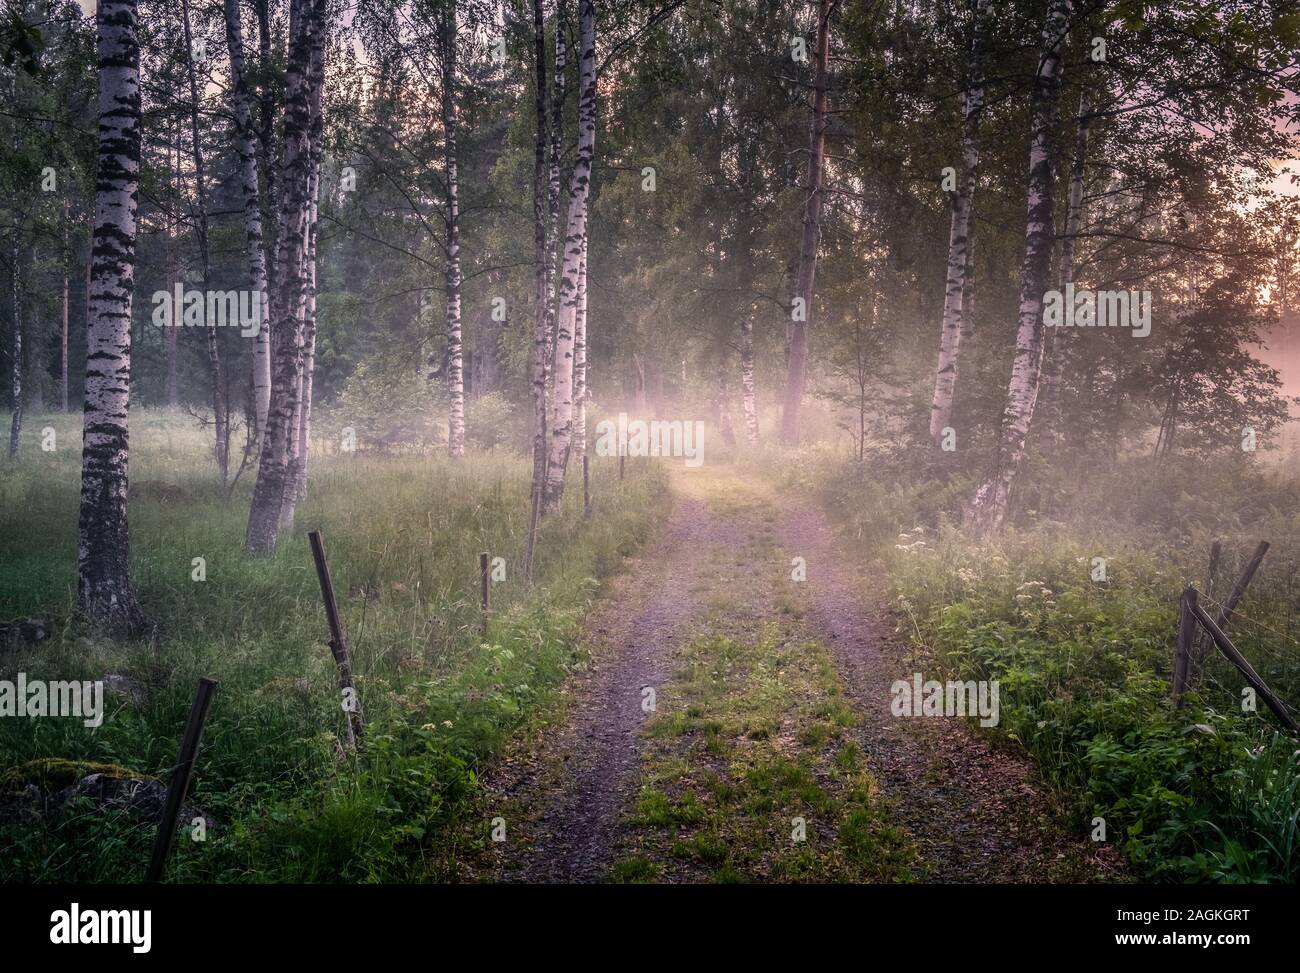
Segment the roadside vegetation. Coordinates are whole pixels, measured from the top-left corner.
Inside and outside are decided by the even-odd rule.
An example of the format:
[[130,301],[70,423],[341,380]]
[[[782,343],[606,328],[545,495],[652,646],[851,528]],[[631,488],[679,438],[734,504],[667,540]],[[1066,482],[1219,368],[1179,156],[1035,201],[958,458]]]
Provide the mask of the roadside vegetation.
[[1243,678],[1207,644],[1204,664],[1182,709],[1170,698],[1179,593],[1189,583],[1206,593],[1210,540],[1222,539],[1224,552],[1212,591],[1222,600],[1258,539],[1274,544],[1228,630],[1235,643],[1274,690],[1295,707],[1300,701],[1300,628],[1293,621],[1300,590],[1294,583],[1300,544],[1300,488],[1285,474],[1240,462],[1128,459],[1076,478],[1043,469],[1026,484],[1015,527],[983,542],[961,528],[962,502],[972,494],[972,482],[958,471],[918,470],[906,451],[880,447],[861,464],[826,449],[805,449],[800,462],[785,465],[784,487],[810,492],[830,511],[865,559],[888,578],[898,630],[914,647],[919,672],[1001,683],[1001,722],[988,732],[1033,756],[1045,780],[1063,792],[1080,833],[1098,834],[1099,818],[1137,876],[1150,880],[1229,882],[1295,881],[1300,874],[1300,743],[1258,702],[1256,712],[1242,712]]
[[[41,418],[57,430],[55,452],[30,451],[21,466],[0,467],[0,621],[40,620],[46,637],[31,643],[17,635],[0,650],[3,678],[106,679],[106,718],[97,730],[66,720],[0,720],[0,881],[130,882],[142,878],[155,828],[144,815],[81,798],[43,810],[50,795],[88,773],[167,779],[198,677],[207,674],[220,682],[188,803],[213,822],[200,843],[185,820],[167,876],[180,881],[390,881],[426,877],[432,861],[447,862],[438,837],[472,802],[479,770],[508,736],[586,657],[575,639],[584,610],[607,577],[650,536],[669,502],[659,470],[648,465],[620,485],[615,464],[593,462],[593,514],[584,522],[580,488],[544,526],[532,588],[520,579],[529,501],[529,463],[518,455],[481,452],[454,462],[441,455],[330,452],[313,458],[313,477],[293,535],[271,558],[249,559],[241,554],[249,482],[227,503],[211,477],[205,437],[189,416],[154,409],[132,416],[132,571],[156,628],[144,641],[114,642],[84,627],[75,616],[79,416]],[[367,720],[365,741],[356,755],[342,754],[343,717],[318,586],[305,533],[322,529]],[[506,580],[495,585],[488,638],[479,637],[478,554],[485,549],[506,559]],[[205,581],[193,581],[196,557],[205,558]]]

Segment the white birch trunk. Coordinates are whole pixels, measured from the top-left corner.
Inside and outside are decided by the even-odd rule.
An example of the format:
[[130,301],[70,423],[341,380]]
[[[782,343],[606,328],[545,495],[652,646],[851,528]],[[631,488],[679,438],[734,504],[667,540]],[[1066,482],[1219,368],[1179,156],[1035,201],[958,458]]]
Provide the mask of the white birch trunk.
[[257,173],[256,138],[253,126],[239,0],[224,0],[225,18],[230,59],[231,97],[235,121],[235,146],[239,163],[240,191],[244,208],[247,259],[250,289],[256,294],[260,326],[255,338],[252,381],[254,397],[255,439],[259,441],[264,431],[270,403],[271,365],[269,297],[267,290],[267,271]]
[[320,172],[323,149],[323,109],[324,59],[328,33],[321,25],[315,32],[312,48],[309,81],[311,100],[308,145],[308,209],[304,250],[304,290],[302,323],[303,347],[294,420],[296,440],[292,458],[292,484],[287,489],[281,516],[282,526],[292,527],[297,503],[306,495],[316,342],[317,264],[317,242]]
[[442,33],[442,117],[445,141],[446,215],[446,263],[445,280],[449,409],[448,450],[453,458],[463,456],[465,448],[465,429],[463,363],[463,342],[461,316],[461,272],[459,246],[459,199],[455,92],[456,26],[456,4],[451,0],[443,14]]
[[[533,188],[534,254],[534,313],[532,343],[531,377],[533,408],[532,473],[529,528],[526,548],[524,572],[526,578],[531,578],[537,526],[545,484],[546,462],[546,394],[550,324],[553,314],[551,259],[548,231],[546,168],[546,62],[543,0],[533,0],[535,90],[534,94],[535,124]],[[554,171],[558,197],[558,167]],[[558,150],[552,155],[558,164]]]
[[291,0],[290,48],[287,64],[276,239],[275,286],[272,290],[273,351],[274,363],[271,400],[244,546],[251,553],[270,553],[277,545],[286,490],[293,489],[292,455],[297,445],[297,400],[302,358],[301,312],[306,284],[304,276],[310,182],[311,56],[315,29],[324,30],[324,0]]
[[759,441],[759,428],[755,389],[753,334],[753,321],[749,313],[745,313],[741,320],[740,349],[742,400],[742,406],[746,435],[747,446],[756,446]]
[[550,452],[543,509],[553,509],[562,499],[566,469],[573,433],[574,351],[580,270],[587,236],[587,213],[595,137],[596,66],[595,61],[595,17],[594,0],[580,0],[580,87],[578,148],[570,184],[563,270],[559,287],[560,313],[557,325],[553,415]]
[[979,154],[978,136],[984,98],[982,70],[984,35],[987,0],[975,0],[974,6],[967,82],[963,97],[961,148],[962,168],[961,178],[953,199],[940,349],[933,392],[929,431],[931,441],[937,446],[944,440],[944,429],[951,426],[961,340],[965,333],[965,299],[974,288],[968,274],[972,264],[969,244],[970,220],[977,183]]
[[301,280],[296,311],[296,343],[286,480],[280,508],[280,530],[292,530],[296,513],[299,479],[303,461],[301,436],[307,381],[308,311],[311,288],[311,255],[312,225],[316,195],[315,142],[321,107],[321,85],[323,81],[323,48],[324,34],[320,23],[313,23],[309,28],[309,49],[307,74],[308,116],[305,155],[306,190],[302,228],[302,244],[299,251]]
[[586,407],[588,395],[587,293],[587,238],[584,236],[578,283],[577,308],[575,317],[574,368],[575,408],[573,442],[580,457],[586,453],[587,425]]
[[127,513],[129,448],[128,419],[137,204],[141,142],[140,123],[139,53],[136,0],[99,0],[96,16],[98,69],[100,81],[96,193],[89,300],[78,555],[80,607],[94,623],[129,634],[138,633],[146,623],[129,575],[129,535]]
[[[555,65],[551,109],[549,170],[547,188],[547,245],[546,363],[547,376],[553,376],[557,331],[556,277],[561,270],[563,258],[562,249],[558,247],[561,183],[561,149],[564,129],[563,114],[565,99],[567,56],[567,25],[565,15],[565,0],[556,0],[555,35]],[[545,88],[540,72],[539,83]]]
[[[178,392],[178,344],[180,316],[183,310],[169,301],[165,309],[167,360],[167,397],[169,408],[176,409],[179,403]],[[179,264],[177,243],[179,219],[174,214],[166,219],[165,242],[166,283],[169,288],[179,280]],[[179,167],[180,154],[178,129],[174,120],[170,127],[167,148],[167,165],[171,193],[179,194]]]
[[[291,526],[297,502],[306,496],[316,347],[317,225],[318,202],[314,199],[311,205],[308,251],[306,311],[304,317],[303,365],[297,413],[297,443],[294,458],[293,508],[286,501],[287,518]],[[286,514],[282,511],[282,521],[286,519]],[[318,183],[315,176],[312,183]]]
[[1072,10],[1072,0],[1050,0],[1043,36],[1043,49],[1034,88],[1025,250],[1023,259],[1016,350],[1001,431],[996,468],[978,490],[970,512],[972,525],[979,533],[997,529],[1005,518],[1011,489],[1022,462],[1038,391],[1043,352],[1043,298],[1048,279],[1054,231],[1054,174],[1057,151],[1055,132],[1058,123],[1062,68],[1062,54]]

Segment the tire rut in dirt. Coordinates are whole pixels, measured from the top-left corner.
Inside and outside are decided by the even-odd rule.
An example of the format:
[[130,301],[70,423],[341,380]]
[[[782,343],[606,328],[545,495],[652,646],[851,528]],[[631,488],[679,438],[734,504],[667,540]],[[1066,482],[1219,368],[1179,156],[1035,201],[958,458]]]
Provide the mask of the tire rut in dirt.
[[897,822],[913,835],[928,862],[931,882],[1050,882],[1049,870],[1061,857],[1086,858],[1090,850],[1058,835],[1028,759],[979,739],[960,719],[902,719],[891,714],[891,686],[896,679],[910,679],[917,666],[894,649],[898,641],[881,635],[887,630],[883,619],[869,617],[823,514],[810,509],[787,512],[779,529],[787,553],[804,557],[808,565],[808,623],[830,649],[862,720],[857,735]]

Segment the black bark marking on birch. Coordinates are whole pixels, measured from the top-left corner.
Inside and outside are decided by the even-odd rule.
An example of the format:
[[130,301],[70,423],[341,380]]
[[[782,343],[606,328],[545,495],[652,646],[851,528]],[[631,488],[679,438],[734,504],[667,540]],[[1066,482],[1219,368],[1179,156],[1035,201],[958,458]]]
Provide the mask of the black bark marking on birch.
[[262,225],[261,202],[259,194],[255,134],[253,126],[240,12],[238,0],[224,0],[224,7],[228,46],[230,55],[231,99],[234,112],[236,149],[239,165],[239,187],[244,209],[247,259],[250,288],[257,295],[260,323],[253,360],[253,376],[255,423],[255,439],[259,440],[264,432],[270,401],[270,335],[267,272]]
[[442,57],[442,91],[441,106],[445,143],[446,272],[445,277],[447,340],[447,369],[449,400],[449,420],[448,449],[452,457],[462,457],[465,447],[465,435],[462,326],[461,319],[461,271],[459,247],[459,194],[456,115],[456,0],[448,0],[440,21]]
[[127,513],[129,448],[128,426],[131,331],[140,148],[140,95],[136,0],[101,0],[96,13],[100,112],[88,306],[86,379],[83,412],[83,448],[79,519],[78,590],[80,608],[93,623],[128,636],[139,634],[147,624],[129,574],[129,533]]
[[973,268],[970,233],[971,217],[978,178],[980,124],[983,112],[983,52],[986,39],[987,0],[974,0],[972,7],[971,39],[969,43],[967,77],[962,99],[961,147],[962,161],[961,181],[953,198],[940,346],[932,399],[929,435],[936,447],[942,443],[945,429],[951,426],[961,342],[968,332],[968,321],[973,312]]
[[[531,373],[533,413],[532,459],[533,465],[528,532],[524,568],[524,578],[531,581],[541,503],[545,487],[546,461],[546,390],[551,326],[553,322],[553,278],[551,270],[550,241],[558,207],[558,144],[553,133],[551,181],[549,188],[546,183],[546,118],[545,44],[543,0],[533,0],[536,135],[534,147],[533,200],[534,232],[534,312]],[[557,24],[557,63],[563,49],[563,41]],[[550,231],[547,213],[548,197],[550,202]]]
[[303,349],[302,321],[299,315],[304,295],[304,251],[308,244],[308,198],[310,177],[311,59],[316,30],[324,30],[325,0],[290,0],[290,50],[287,64],[277,222],[274,285],[271,295],[274,346],[271,399],[244,545],[252,555],[275,551],[285,506],[286,491],[292,488],[291,448],[297,433],[296,422]]
[[1072,0],[1051,0],[1042,34],[1043,46],[1032,98],[1032,127],[1025,249],[1022,265],[1017,343],[1002,425],[995,469],[978,490],[970,510],[971,525],[979,533],[1000,528],[1006,514],[1011,489],[1022,461],[1038,390],[1044,345],[1043,339],[1042,302],[1049,271],[1053,238],[1056,144],[1062,74],[1062,49],[1067,35],[1072,7]]
[[564,270],[560,283],[560,313],[557,326],[553,413],[550,448],[542,506],[543,512],[556,508],[562,499],[568,460],[573,434],[574,406],[574,347],[581,262],[586,245],[590,176],[594,154],[596,81],[595,74],[595,0],[580,0],[581,74],[578,149],[570,184],[565,240]]

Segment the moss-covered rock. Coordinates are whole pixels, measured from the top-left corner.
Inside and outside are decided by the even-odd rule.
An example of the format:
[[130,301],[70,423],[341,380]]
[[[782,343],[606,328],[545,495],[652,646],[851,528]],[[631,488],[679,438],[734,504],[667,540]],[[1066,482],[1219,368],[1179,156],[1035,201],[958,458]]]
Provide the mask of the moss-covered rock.
[[47,757],[34,760],[15,766],[0,774],[0,793],[19,793],[32,784],[47,793],[57,792],[74,785],[83,778],[96,773],[109,779],[157,781],[154,777],[116,764],[52,757]]

